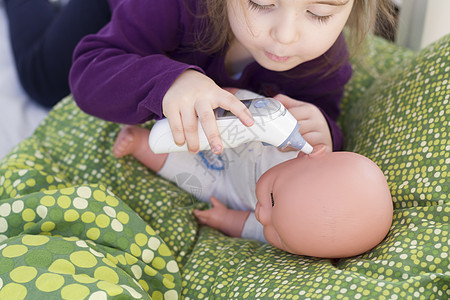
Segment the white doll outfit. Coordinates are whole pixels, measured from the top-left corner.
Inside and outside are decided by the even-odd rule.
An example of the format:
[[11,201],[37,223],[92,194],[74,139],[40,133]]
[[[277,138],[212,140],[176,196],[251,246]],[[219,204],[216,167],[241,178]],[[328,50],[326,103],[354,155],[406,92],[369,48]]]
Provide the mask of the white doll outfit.
[[251,142],[235,148],[224,149],[222,154],[216,155],[209,151],[204,151],[194,154],[186,152],[170,153],[164,165],[158,173],[161,176],[176,183],[179,187],[192,194],[201,201],[210,202],[210,196],[214,196],[230,209],[252,211],[243,227],[242,237],[266,242],[263,233],[263,227],[256,219],[254,213],[257,201],[255,191],[256,183],[263,173],[277,164],[296,157],[299,151],[280,152],[276,147],[263,145],[259,142]]

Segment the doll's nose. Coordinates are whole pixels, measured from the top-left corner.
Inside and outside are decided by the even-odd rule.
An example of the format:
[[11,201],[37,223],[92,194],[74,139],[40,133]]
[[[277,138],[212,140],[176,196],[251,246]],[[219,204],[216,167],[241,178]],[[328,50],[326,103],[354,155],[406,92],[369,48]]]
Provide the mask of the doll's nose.
[[255,216],[258,221],[259,222],[263,225],[265,226],[271,224],[270,214],[269,213],[266,208],[262,207],[261,205],[257,205],[255,208]]

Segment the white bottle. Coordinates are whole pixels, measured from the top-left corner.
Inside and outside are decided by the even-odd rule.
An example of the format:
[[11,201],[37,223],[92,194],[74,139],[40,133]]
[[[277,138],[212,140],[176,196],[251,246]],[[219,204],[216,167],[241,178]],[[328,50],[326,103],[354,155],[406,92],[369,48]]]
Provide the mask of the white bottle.
[[[221,136],[224,148],[233,148],[245,143],[253,141],[258,141],[278,147],[283,148],[290,146],[308,154],[312,152],[313,148],[299,133],[299,126],[298,122],[279,101],[272,98],[257,98],[242,101],[249,109],[255,121],[254,125],[246,128],[236,116],[229,111],[219,108],[215,110],[218,129]],[[177,146],[174,141],[167,118],[156,122],[151,130],[149,138],[149,143],[151,150],[155,153],[164,153],[184,151],[188,151],[186,143],[182,146]],[[200,151],[206,150],[210,149],[209,143],[199,121],[198,129],[199,137]]]

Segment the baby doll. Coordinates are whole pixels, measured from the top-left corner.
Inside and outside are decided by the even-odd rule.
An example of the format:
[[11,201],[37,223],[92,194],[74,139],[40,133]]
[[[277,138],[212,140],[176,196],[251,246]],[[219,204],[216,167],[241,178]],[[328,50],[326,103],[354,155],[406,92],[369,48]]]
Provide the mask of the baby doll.
[[329,258],[336,258],[354,256],[369,250],[382,241],[391,226],[393,208],[390,194],[384,175],[374,162],[363,156],[349,152],[327,152],[325,146],[316,148],[309,156],[295,151],[283,152],[272,146],[264,146],[258,142],[249,143],[233,149],[227,149],[220,155],[213,155],[211,151],[206,151],[195,154],[184,152],[165,154],[153,154],[148,145],[149,130],[134,126],[125,126],[118,135],[113,150],[115,157],[131,154],[145,165],[162,176],[177,183],[180,187],[194,194],[199,200],[206,201],[210,200],[213,205],[211,209],[205,211],[195,210],[194,213],[201,223],[217,229],[231,236],[264,240],[278,248],[295,254]]

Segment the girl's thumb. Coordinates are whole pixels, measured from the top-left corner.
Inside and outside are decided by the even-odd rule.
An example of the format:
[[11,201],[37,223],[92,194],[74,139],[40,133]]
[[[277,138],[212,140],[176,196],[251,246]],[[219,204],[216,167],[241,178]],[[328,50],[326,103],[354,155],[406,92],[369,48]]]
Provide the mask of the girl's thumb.
[[282,105],[288,109],[292,107],[299,106],[299,101],[282,94],[279,94],[273,97],[273,98],[279,101]]

